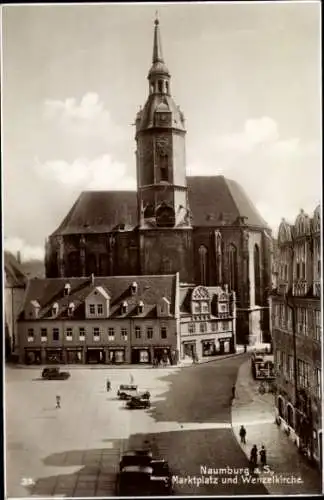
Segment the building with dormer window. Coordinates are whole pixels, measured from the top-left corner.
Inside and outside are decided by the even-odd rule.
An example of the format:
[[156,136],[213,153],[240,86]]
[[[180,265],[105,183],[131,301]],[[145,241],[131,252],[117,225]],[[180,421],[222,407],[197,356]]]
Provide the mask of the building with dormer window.
[[21,314],[18,323],[18,336],[20,348],[20,361],[27,364],[70,363],[96,363],[109,364],[132,363],[151,363],[155,360],[173,364],[177,363],[179,355],[179,275],[139,276],[134,283],[134,277],[109,277],[69,278],[68,287],[64,278],[29,280]]
[[223,287],[187,286],[180,286],[180,353],[181,359],[188,357],[197,360],[206,357],[215,355],[235,352],[236,344],[236,302],[235,292],[229,291],[228,286]]
[[310,218],[302,209],[292,225],[283,219],[279,227],[277,246],[277,265],[278,273],[276,287],[273,291],[270,299],[271,333],[274,351],[277,389],[276,404],[279,424],[285,428],[297,445],[303,448],[312,459],[319,461],[322,454],[321,396],[322,358],[321,344],[322,340],[321,285],[321,252],[320,235],[321,215],[319,205]]
[[[152,61],[147,76],[147,99],[135,116],[136,169],[137,191],[94,191],[82,192],[58,228],[49,236],[46,246],[46,277],[53,278],[94,276],[166,275],[179,272],[181,282],[207,286],[222,286],[227,282],[230,290],[236,292],[237,308],[237,334],[239,343],[252,343],[264,341],[269,329],[267,294],[271,287],[271,231],[238,183],[223,176],[188,176],[186,170],[186,124],[183,112],[176,103],[172,94],[171,75],[162,51],[159,20],[155,19]],[[201,89],[205,76],[201,75]]]

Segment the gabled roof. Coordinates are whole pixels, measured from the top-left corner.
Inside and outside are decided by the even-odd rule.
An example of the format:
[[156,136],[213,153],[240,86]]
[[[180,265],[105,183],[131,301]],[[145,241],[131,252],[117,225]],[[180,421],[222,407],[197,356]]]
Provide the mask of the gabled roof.
[[[191,302],[193,291],[197,288],[197,285],[180,285],[180,313],[191,313]],[[204,286],[208,291],[210,300],[213,301],[214,298],[224,293],[225,290],[218,286]]]
[[[268,228],[267,224],[258,212],[240,185],[234,181],[221,176],[203,177],[195,176],[187,177],[189,204],[193,218],[192,222],[194,227],[216,227],[234,224],[239,217],[246,217],[246,225]],[[137,191],[86,191],[82,192],[65,218],[53,235],[81,234],[94,233],[104,233],[120,229],[120,225],[125,226],[121,229],[127,231],[134,229],[138,225],[137,214]]]
[[27,277],[23,270],[22,266],[15,257],[14,255],[7,251],[4,251],[4,265],[6,285],[12,287],[24,287],[27,283]]
[[[57,318],[64,318],[68,316],[68,307],[71,302],[75,303],[74,319],[84,318],[85,310],[84,305],[86,299],[93,290],[97,287],[101,287],[109,293],[110,298],[110,317],[126,317],[121,312],[121,305],[125,300],[128,305],[126,316],[151,317],[156,317],[156,307],[162,297],[166,297],[171,303],[170,312],[172,316],[175,312],[176,275],[163,275],[159,276],[147,276],[95,277],[93,284],[90,278],[69,278],[68,281],[71,286],[71,290],[68,296],[64,296],[64,286],[67,280],[63,278],[36,279],[30,280],[26,293],[25,302],[23,310],[27,312],[28,305],[33,300],[39,302],[40,306],[38,318],[51,318],[53,303],[57,303],[59,308]],[[138,286],[136,294],[132,295],[130,289],[131,285],[135,280]],[[137,306],[141,300],[144,304],[144,313],[138,314]],[[24,319],[29,319],[26,315]]]

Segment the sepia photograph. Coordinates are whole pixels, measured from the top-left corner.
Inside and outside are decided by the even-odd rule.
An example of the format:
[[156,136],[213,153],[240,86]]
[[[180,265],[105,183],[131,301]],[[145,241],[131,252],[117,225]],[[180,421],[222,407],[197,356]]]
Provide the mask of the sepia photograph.
[[322,495],[323,491],[323,445],[322,188],[322,115],[321,6],[319,1],[225,2],[33,3],[1,4],[1,94],[3,331],[3,426],[4,498],[198,497]]

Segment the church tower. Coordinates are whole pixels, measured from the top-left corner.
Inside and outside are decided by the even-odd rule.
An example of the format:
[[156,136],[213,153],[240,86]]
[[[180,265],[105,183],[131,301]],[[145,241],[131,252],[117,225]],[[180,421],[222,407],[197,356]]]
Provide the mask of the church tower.
[[145,274],[164,274],[176,272],[180,272],[180,278],[184,281],[191,280],[190,260],[191,256],[192,236],[191,217],[189,208],[186,175],[185,137],[186,133],[184,115],[174,101],[171,94],[171,76],[163,58],[159,24],[156,18],[154,29],[153,53],[152,64],[148,74],[149,94],[143,109],[139,111],[136,117],[136,152],[138,199],[138,228],[140,232],[141,272]]
[[138,199],[139,224],[141,228],[156,227],[177,227],[190,226],[186,176],[185,139],[186,130],[183,114],[173,100],[171,94],[170,73],[163,59],[159,25],[158,19],[155,20],[152,64],[148,75],[149,89],[149,95],[143,109],[138,112],[136,119],[136,137],[137,149],[136,153],[137,167]]

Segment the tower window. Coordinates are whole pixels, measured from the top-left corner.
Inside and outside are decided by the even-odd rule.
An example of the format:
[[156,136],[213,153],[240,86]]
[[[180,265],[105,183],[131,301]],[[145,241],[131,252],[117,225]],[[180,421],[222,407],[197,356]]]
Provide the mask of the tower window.
[[168,180],[168,157],[167,155],[160,157],[160,173],[161,181],[163,181],[167,182]]
[[161,94],[163,91],[163,82],[164,81],[160,80],[158,82],[158,90]]
[[169,82],[166,82],[166,91],[168,95],[169,92]]

